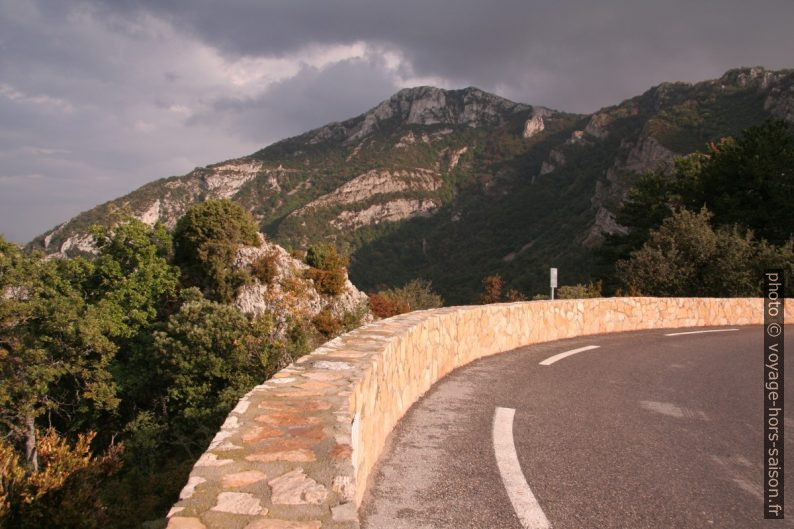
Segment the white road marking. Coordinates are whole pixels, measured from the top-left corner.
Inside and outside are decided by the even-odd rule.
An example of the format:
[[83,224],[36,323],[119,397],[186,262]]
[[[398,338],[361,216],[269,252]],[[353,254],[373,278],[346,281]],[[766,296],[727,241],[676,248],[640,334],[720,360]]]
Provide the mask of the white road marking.
[[493,425],[493,442],[497,465],[507,493],[521,524],[524,529],[551,529],[551,525],[542,510],[527,482],[521,470],[514,443],[513,434],[513,421],[515,409],[496,407]]
[[601,346],[593,345],[583,347],[564,352],[550,357],[540,362],[540,364],[545,366],[550,365],[562,359],[577,353],[599,348]]
[[734,328],[730,329],[719,329],[705,330],[693,331],[673,333],[664,334],[664,336],[674,336],[685,335],[705,333],[725,332],[734,331],[738,331],[739,329]]

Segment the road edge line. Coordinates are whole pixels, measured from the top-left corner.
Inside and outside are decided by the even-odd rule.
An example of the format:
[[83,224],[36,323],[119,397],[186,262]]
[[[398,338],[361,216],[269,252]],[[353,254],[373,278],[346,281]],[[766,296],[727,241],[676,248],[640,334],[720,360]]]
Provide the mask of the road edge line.
[[523,528],[528,529],[551,529],[551,525],[528,484],[520,467],[513,438],[513,420],[516,409],[496,407],[493,423],[493,445],[498,469],[509,498]]

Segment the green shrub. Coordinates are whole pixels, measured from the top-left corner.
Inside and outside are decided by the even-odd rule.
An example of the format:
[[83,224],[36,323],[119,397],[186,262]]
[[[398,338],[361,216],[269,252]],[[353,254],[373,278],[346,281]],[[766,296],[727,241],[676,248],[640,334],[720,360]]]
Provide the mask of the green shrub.
[[307,271],[306,276],[314,281],[315,287],[320,293],[333,296],[339,295],[343,292],[346,280],[346,272],[345,268],[348,263],[348,259],[339,254],[335,246],[324,244],[310,246],[306,253],[305,261],[311,268]]
[[419,310],[442,307],[443,303],[442,298],[432,290],[432,282],[419,279],[415,279],[399,288],[389,289],[375,293],[369,295],[370,308],[375,316],[385,318],[414,310]]
[[340,255],[335,246],[331,245],[322,244],[310,246],[307,251],[305,261],[310,267],[328,271],[346,267],[348,263],[346,258]]
[[275,277],[277,272],[277,261],[278,253],[274,249],[261,256],[251,263],[251,274],[263,284],[271,284]]
[[559,299],[576,299],[597,298],[602,297],[602,285],[601,281],[593,283],[570,285],[565,285],[558,288],[556,292],[556,297]]
[[307,277],[313,280],[317,291],[323,294],[334,296],[341,294],[344,290],[346,279],[346,271],[342,268],[329,270],[325,270],[317,268],[310,268],[307,272]]
[[185,282],[190,286],[197,286],[211,299],[223,302],[230,302],[234,297],[236,290],[245,280],[245,272],[233,271],[232,265],[240,246],[245,245],[260,246],[256,225],[250,213],[237,204],[228,200],[209,200],[202,203],[192,206],[178,222],[174,234],[175,262],[180,265],[185,273]]
[[794,268],[794,239],[779,246],[756,240],[750,231],[743,233],[736,227],[720,227],[715,230],[711,224],[712,214],[704,207],[698,214],[682,209],[664,221],[660,228],[651,231],[650,238],[639,250],[632,252],[630,258],[617,262],[617,271],[627,293],[660,296],[701,296],[724,297],[757,296],[761,294],[761,279],[765,268],[782,267],[789,278]]
[[527,297],[521,292],[515,289],[510,288],[505,295],[505,300],[509,302],[527,301]]
[[333,316],[332,312],[326,308],[319,313],[312,319],[312,323],[320,334],[327,338],[333,337],[341,331],[343,326],[340,320]]

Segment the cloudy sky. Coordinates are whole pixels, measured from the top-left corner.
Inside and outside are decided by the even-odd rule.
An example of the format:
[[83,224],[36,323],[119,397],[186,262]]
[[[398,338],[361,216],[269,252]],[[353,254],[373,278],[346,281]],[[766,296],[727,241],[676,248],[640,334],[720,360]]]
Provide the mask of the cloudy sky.
[[250,153],[270,143],[323,124],[357,115],[403,87],[429,84],[452,89],[472,85],[517,101],[586,113],[637,94],[664,80],[694,81],[717,77],[731,67],[761,65],[773,68],[794,67],[793,0],[599,0],[403,0],[399,2],[368,0],[0,0],[0,234],[21,243],[84,210],[130,191],[152,179],[189,172],[192,168]]

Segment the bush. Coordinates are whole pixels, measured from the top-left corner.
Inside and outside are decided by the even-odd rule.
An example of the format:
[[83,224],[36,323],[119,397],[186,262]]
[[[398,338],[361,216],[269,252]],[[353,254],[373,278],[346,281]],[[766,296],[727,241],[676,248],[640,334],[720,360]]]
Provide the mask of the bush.
[[270,377],[277,370],[284,350],[271,339],[272,323],[265,316],[253,319],[231,306],[201,299],[184,303],[178,312],[169,317],[162,330],[154,332],[152,347],[138,352],[150,360],[152,377],[149,381],[151,408],[168,408],[169,432],[175,444],[201,450],[211,432],[243,394],[258,383]]
[[310,267],[328,271],[346,267],[348,263],[347,259],[339,254],[335,246],[331,245],[312,245],[307,251],[305,261]]
[[602,297],[602,285],[601,281],[594,283],[570,285],[566,285],[559,287],[556,292],[556,297],[559,299],[576,299],[597,298]]
[[509,302],[527,301],[527,297],[519,291],[513,288],[509,289],[505,295],[505,300]]
[[251,274],[263,284],[271,284],[277,273],[277,258],[278,254],[276,250],[271,250],[264,254],[251,263]]
[[444,304],[442,298],[432,290],[431,282],[418,279],[414,279],[400,288],[390,289],[369,295],[369,303],[373,314],[378,317],[385,318],[415,310],[420,310],[440,307]]
[[502,297],[503,280],[499,274],[488,276],[482,279],[483,291],[480,297],[480,304],[484,304],[497,303],[501,301]]
[[658,296],[710,296],[719,297],[756,296],[761,294],[762,269],[782,266],[789,278],[794,267],[793,241],[777,246],[755,240],[752,232],[740,233],[738,229],[723,227],[716,230],[710,225],[711,215],[704,207],[698,214],[684,209],[665,220],[661,228],[652,231],[649,240],[627,260],[619,261],[616,266],[626,292]]
[[379,318],[386,318],[411,311],[408,304],[395,299],[383,293],[373,293],[369,295],[369,302],[372,313]]
[[187,285],[200,287],[208,297],[216,301],[231,302],[237,289],[245,280],[245,274],[231,268],[240,245],[260,246],[260,242],[256,226],[250,213],[237,204],[228,200],[209,200],[202,203],[192,206],[178,222],[174,234],[175,262],[183,268]]
[[348,264],[348,260],[339,254],[335,246],[331,245],[313,245],[307,250],[305,261],[310,267],[305,276],[313,280],[316,288],[320,293],[333,296],[339,295],[343,292],[346,280],[346,273],[345,268]]
[[105,527],[109,520],[106,514],[106,507],[98,497],[104,478],[117,472],[121,465],[122,445],[111,446],[103,455],[96,457],[91,450],[91,443],[95,436],[93,432],[79,434],[74,446],[50,428],[38,435],[36,445],[41,463],[39,470],[32,470],[22,462],[13,447],[0,437],[0,527],[37,528],[41,527],[60,528],[94,528]]
[[312,320],[312,322],[316,329],[326,338],[330,338],[336,335],[341,331],[343,326],[341,321],[333,316],[330,310],[326,308],[316,315]]
[[342,268],[340,269],[326,270],[315,268],[310,268],[307,272],[307,277],[313,280],[317,291],[323,294],[334,296],[341,294],[344,290],[346,279],[346,271]]

